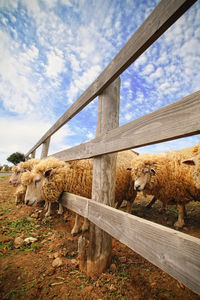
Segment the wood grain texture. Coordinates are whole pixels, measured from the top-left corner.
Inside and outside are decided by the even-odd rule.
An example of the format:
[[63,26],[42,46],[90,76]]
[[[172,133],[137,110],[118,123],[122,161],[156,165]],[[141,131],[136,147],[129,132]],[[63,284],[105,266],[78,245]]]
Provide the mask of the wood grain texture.
[[64,193],[62,197],[62,202],[63,206],[85,217],[109,234],[123,243],[152,263],[182,283],[196,293],[200,295],[200,239],[188,235],[183,233],[143,219],[94,201],[86,198],[67,193]]
[[150,15],[140,27],[133,35],[121,50],[104,70],[99,76],[71,106],[44,135],[26,155],[27,156],[34,150],[38,148],[46,139],[54,133],[101,93],[107,87],[143,53],[147,49],[186,11],[197,1],[195,0],[161,0],[160,2]]
[[77,159],[89,158],[97,155],[109,153],[153,144],[200,133],[200,90],[194,93],[185,97],[150,114],[144,116],[118,128],[111,130],[107,133],[96,138],[91,141],[51,155],[65,161]]
[[48,138],[47,139],[47,140],[43,142],[42,147],[41,157],[40,158],[42,159],[48,156],[49,147],[50,143],[50,139],[52,137],[50,137]]
[[[115,193],[116,162],[117,154],[113,153],[99,156],[93,159],[93,165],[92,195],[93,200],[112,206],[114,205]],[[100,274],[106,270],[110,263],[112,252],[112,237],[91,222],[90,226],[89,237],[89,244],[87,260],[87,275],[92,277],[94,275]],[[120,93],[120,78],[117,78],[114,82],[107,87],[99,97],[98,102],[98,110],[97,121],[96,136],[106,133],[110,130],[119,126],[119,115]]]

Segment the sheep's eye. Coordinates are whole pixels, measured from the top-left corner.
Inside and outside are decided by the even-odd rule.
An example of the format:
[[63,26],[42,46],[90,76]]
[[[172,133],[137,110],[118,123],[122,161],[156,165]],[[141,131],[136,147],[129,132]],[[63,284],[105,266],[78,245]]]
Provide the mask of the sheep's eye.
[[144,173],[144,174],[148,174],[149,172],[149,170],[145,170]]

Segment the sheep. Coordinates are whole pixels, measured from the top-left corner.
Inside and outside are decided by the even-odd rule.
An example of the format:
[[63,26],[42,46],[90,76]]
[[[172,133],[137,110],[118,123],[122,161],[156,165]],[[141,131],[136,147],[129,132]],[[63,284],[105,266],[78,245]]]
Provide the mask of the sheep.
[[11,176],[9,180],[9,184],[10,183],[14,186],[18,186],[21,182],[21,177],[22,173],[27,171],[31,171],[35,164],[39,163],[40,161],[40,159],[39,159],[33,158],[35,159],[31,159],[24,162],[20,162],[17,166],[13,166],[12,169],[13,174]]
[[196,188],[192,175],[192,171],[188,171],[186,166],[181,163],[183,158],[189,157],[194,150],[196,146],[191,147],[193,148],[186,148],[182,150],[177,150],[160,154],[144,154],[132,160],[131,165],[131,176],[133,181],[134,187],[137,191],[145,191],[146,194],[153,195],[161,201],[164,205],[169,204],[177,204],[178,212],[178,221],[173,225],[177,228],[182,228],[184,225],[185,203],[186,204],[192,200],[199,201],[200,194],[200,190]]
[[[35,166],[32,172],[23,173],[22,180],[23,184],[27,186],[27,191],[25,199],[25,203],[28,205],[33,205],[42,200],[53,202],[59,199],[63,191],[65,191],[89,198],[91,199],[92,189],[93,163],[93,159],[76,161],[69,163],[65,163],[52,157],[45,159]],[[128,211],[131,212],[132,205],[137,193],[130,184],[131,180],[130,172],[127,172],[127,168],[131,159],[137,154],[130,150],[118,154],[117,158],[116,177],[116,185],[115,200],[117,203],[116,207],[120,206],[121,202],[125,199],[131,203],[128,206]],[[75,224],[71,232],[74,235],[80,232],[80,226],[79,215],[76,216]],[[88,229],[88,221],[85,219],[82,228],[82,233]],[[50,215],[50,208],[46,214]]]
[[22,183],[21,185],[21,177],[23,173],[27,171],[31,171],[34,166],[41,161],[38,159],[34,158],[36,159],[31,159],[24,162],[20,162],[17,166],[13,166],[12,169],[13,173],[10,178],[8,182],[14,186],[18,186],[17,187],[15,194],[15,201],[16,205],[20,203],[23,203],[24,201],[26,190],[26,185],[25,187]]

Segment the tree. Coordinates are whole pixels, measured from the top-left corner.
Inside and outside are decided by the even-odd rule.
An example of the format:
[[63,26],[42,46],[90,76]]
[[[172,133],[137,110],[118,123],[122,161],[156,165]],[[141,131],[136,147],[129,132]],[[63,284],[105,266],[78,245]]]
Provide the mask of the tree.
[[14,164],[15,165],[17,165],[19,162],[24,161],[25,161],[25,157],[24,154],[17,152],[16,152],[12,154],[7,158],[7,162],[8,161]]

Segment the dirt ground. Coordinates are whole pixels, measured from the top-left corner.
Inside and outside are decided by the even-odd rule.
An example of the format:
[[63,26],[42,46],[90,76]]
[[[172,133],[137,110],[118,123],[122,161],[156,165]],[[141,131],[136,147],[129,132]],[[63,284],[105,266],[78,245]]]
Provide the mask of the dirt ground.
[[[24,205],[16,206],[14,200],[15,188],[8,184],[9,177],[0,177],[0,300],[13,299],[42,299],[46,300],[53,299],[88,299],[122,299],[139,300],[168,299],[193,300],[200,299],[200,297],[187,288],[118,241],[113,238],[113,250],[112,263],[109,269],[95,280],[88,278],[79,269],[77,257],[77,245],[78,237],[71,237],[70,232],[73,225],[74,217],[73,213],[66,210],[63,216],[56,215],[56,206],[52,217],[44,217],[43,207],[32,208]],[[139,195],[133,207],[132,213],[136,215],[172,228],[177,216],[175,206],[169,206],[165,214],[159,214],[160,202],[156,202],[151,209],[144,208],[148,200]],[[181,231],[194,236],[200,238],[200,203],[190,203],[187,207],[188,215],[186,219],[186,227]],[[32,243],[24,243],[17,246],[16,237],[26,238],[31,237],[38,239]]]

